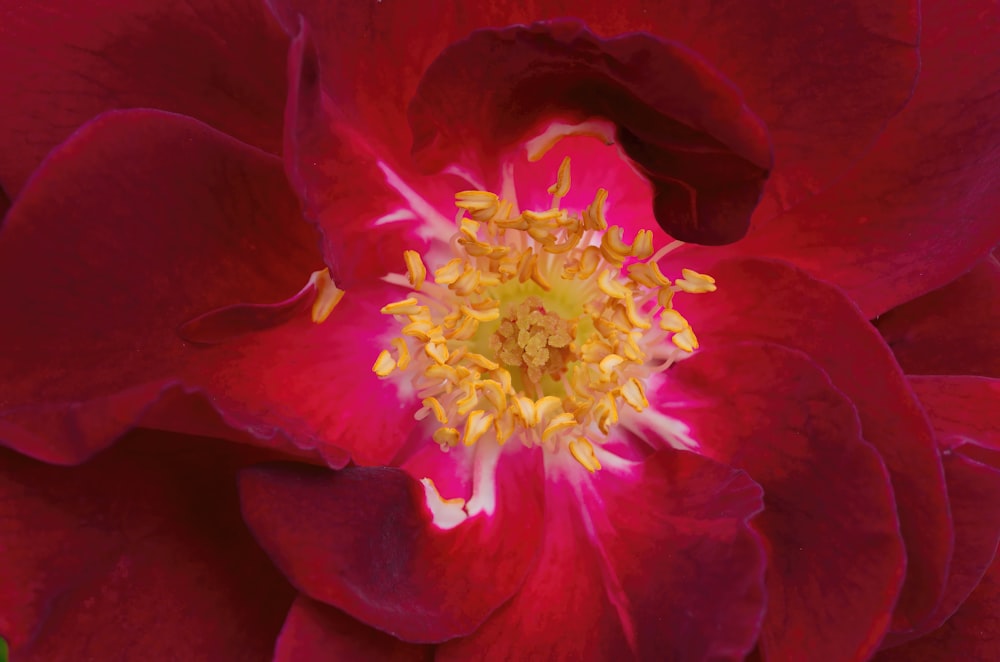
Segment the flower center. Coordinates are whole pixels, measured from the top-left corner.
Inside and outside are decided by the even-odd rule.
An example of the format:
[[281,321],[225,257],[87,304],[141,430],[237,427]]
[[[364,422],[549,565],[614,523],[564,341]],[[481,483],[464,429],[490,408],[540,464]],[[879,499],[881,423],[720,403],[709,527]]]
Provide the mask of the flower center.
[[504,443],[513,438],[528,447],[539,445],[554,453],[566,451],[591,473],[601,468],[594,446],[605,442],[624,405],[640,413],[649,406],[644,389],[649,378],[699,347],[697,339],[686,319],[672,306],[675,292],[702,293],[716,290],[713,278],[684,268],[682,278],[672,281],[659,270],[658,259],[681,243],[677,241],[654,255],[651,230],[640,230],[631,244],[625,241],[621,226],[608,226],[604,213],[608,192],[599,188],[593,202],[577,215],[559,207],[570,186],[569,158],[560,165],[549,210],[516,212],[513,203],[485,191],[466,191],[456,194],[458,231],[447,242],[454,256],[434,271],[432,280],[419,253],[405,251],[406,275],[389,275],[388,281],[411,289],[407,297],[384,306],[382,313],[396,317],[401,332],[376,359],[372,370],[380,377],[408,378],[421,401],[418,420],[433,416],[439,425],[432,436],[444,452],[460,444]]

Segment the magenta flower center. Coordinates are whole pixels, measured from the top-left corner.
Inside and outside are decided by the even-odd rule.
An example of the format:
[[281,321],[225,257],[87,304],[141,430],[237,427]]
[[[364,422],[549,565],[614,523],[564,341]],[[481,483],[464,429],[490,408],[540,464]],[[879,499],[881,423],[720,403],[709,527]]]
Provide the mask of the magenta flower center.
[[654,255],[651,230],[640,230],[630,244],[619,226],[609,226],[604,214],[608,191],[599,189],[589,207],[574,213],[559,205],[570,188],[569,158],[560,165],[549,209],[517,211],[512,202],[485,191],[463,191],[456,195],[458,230],[445,242],[451,255],[430,274],[421,256],[413,250],[404,253],[408,274],[389,276],[390,281],[410,289],[407,296],[382,308],[398,322],[399,334],[376,359],[372,370],[380,377],[400,379],[423,404],[416,416],[421,420],[433,416],[437,423],[433,437],[444,452],[460,444],[494,443],[502,446],[513,438],[527,447],[540,446],[554,453],[566,452],[591,473],[601,468],[594,446],[605,443],[624,406],[640,413],[649,407],[645,388],[651,377],[699,347],[689,322],[673,306],[675,292],[700,293],[715,291],[714,278],[686,269],[673,282],[660,271],[657,260],[681,243],[677,241]]

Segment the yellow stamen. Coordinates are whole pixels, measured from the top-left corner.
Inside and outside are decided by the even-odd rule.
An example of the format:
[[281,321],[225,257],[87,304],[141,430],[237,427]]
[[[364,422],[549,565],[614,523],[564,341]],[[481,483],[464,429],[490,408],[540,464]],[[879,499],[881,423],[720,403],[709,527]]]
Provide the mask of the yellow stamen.
[[316,297],[311,309],[311,320],[315,323],[321,323],[325,321],[343,298],[345,291],[336,287],[329,275],[329,270],[326,268],[312,273],[309,281],[316,289]]
[[[678,241],[655,253],[651,230],[638,230],[632,243],[625,242],[622,226],[610,226],[605,215],[608,191],[599,188],[588,208],[577,214],[560,206],[571,184],[569,159],[563,160],[550,191],[552,203],[548,209],[518,211],[514,202],[483,191],[463,191],[456,195],[456,230],[447,245],[454,255],[433,271],[433,285],[427,286],[428,268],[416,251],[404,251],[407,274],[393,276],[389,282],[413,287],[407,298],[387,304],[381,312],[395,316],[403,330],[379,356],[372,370],[381,377],[406,371],[400,382],[423,402],[416,417],[437,422],[434,440],[445,451],[460,444],[505,443],[513,437],[528,447],[539,445],[552,452],[566,451],[591,473],[601,468],[594,445],[604,442],[621,417],[649,409],[646,379],[699,347],[688,321],[672,307],[675,293],[705,293],[715,288],[714,279],[686,268],[675,282],[664,275],[657,261],[679,245]],[[654,330],[651,317],[658,316],[659,328]]]
[[675,285],[686,293],[706,293],[716,291],[715,279],[708,275],[699,273],[686,268],[681,270],[683,278],[675,280]]
[[580,438],[569,442],[568,446],[571,454],[588,472],[594,473],[602,467],[596,456],[592,444],[586,438]]
[[396,367],[396,362],[391,356],[388,350],[382,350],[375,362],[373,366],[373,371],[380,377],[387,377]]

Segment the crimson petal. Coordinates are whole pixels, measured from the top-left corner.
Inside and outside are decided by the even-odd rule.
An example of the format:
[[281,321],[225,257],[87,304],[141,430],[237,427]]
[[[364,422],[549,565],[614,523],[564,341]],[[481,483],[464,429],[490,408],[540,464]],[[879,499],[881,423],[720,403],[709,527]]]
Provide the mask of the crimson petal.
[[489,181],[500,181],[501,158],[510,147],[526,139],[546,121],[560,117],[579,122],[598,115],[617,124],[619,142],[654,185],[654,214],[665,231],[681,240],[712,244],[729,243],[744,236],[772,160],[765,126],[749,111],[734,86],[700,57],[679,44],[639,33],[601,40],[577,21],[564,20],[478,32],[446,49],[426,71],[407,114],[414,134],[413,156],[425,171],[439,171],[451,164],[478,165]]
[[949,571],[948,581],[943,597],[929,618],[914,630],[890,635],[885,645],[892,646],[918,638],[937,628],[956,612],[980,582],[993,560],[1000,540],[1000,508],[986,506],[1000,503],[1000,470],[969,459],[960,452],[946,451],[943,461],[947,479],[956,539],[955,552]]
[[744,259],[723,261],[709,270],[718,282],[719,291],[692,302],[683,309],[705,346],[723,346],[741,341],[768,341],[804,352],[828,374],[834,386],[853,402],[861,419],[863,437],[879,451],[889,471],[899,511],[900,522],[908,557],[907,579],[894,617],[893,629],[905,629],[919,623],[936,604],[943,589],[953,538],[942,468],[932,431],[918,402],[880,336],[841,292],[789,265],[774,261]]
[[257,424],[264,438],[279,433],[295,438],[300,446],[325,453],[333,466],[343,466],[338,450],[348,453],[358,465],[384,465],[394,458],[416,424],[414,417],[420,400],[401,396],[402,384],[377,378],[371,368],[385,344],[385,333],[391,326],[391,319],[379,311],[383,305],[399,298],[401,289],[384,284],[369,290],[352,290],[347,293],[323,324],[314,324],[308,315],[300,315],[281,327],[261,333],[252,334],[207,348],[178,370],[184,382],[204,389],[219,410]]
[[992,255],[968,273],[945,286],[891,310],[875,320],[877,327],[892,349],[897,359],[907,374],[961,374],[1000,378],[1000,305],[1000,263]]
[[996,616],[1000,611],[1000,557],[993,563],[977,587],[954,616],[939,629],[911,643],[883,652],[876,657],[877,662],[938,662],[944,660],[963,660],[979,662],[991,662],[1000,658],[1000,630]]
[[260,3],[250,0],[199,0],[192,2],[157,0],[136,3],[59,1],[43,3],[19,3],[5,7],[0,27],[0,89],[4,89],[4,102],[0,107],[0,182],[13,198],[44,156],[77,128],[101,112],[121,108],[150,107],[191,115],[244,141],[274,153],[280,153],[286,36]]
[[437,660],[461,660],[484,655],[487,660],[526,659],[625,659],[626,650],[639,659],[704,660],[742,660],[756,639],[763,607],[763,549],[745,522],[761,509],[761,490],[745,474],[689,453],[667,449],[623,470],[605,466],[588,486],[585,479],[549,477],[546,489],[546,519],[542,550],[522,589],[471,637],[440,646]]
[[909,376],[908,381],[929,415],[942,449],[952,449],[967,444],[978,445],[1000,451],[1000,394],[1000,379],[990,379],[965,375],[950,376]]
[[226,445],[214,440],[141,431],[86,465],[72,468],[50,467],[0,448],[0,617],[0,632],[11,646],[12,658],[21,661],[135,659],[263,659],[268,656],[294,593],[256,546],[241,522],[235,480],[237,467],[263,459],[259,450]]
[[338,610],[300,595],[289,612],[276,645],[274,662],[298,662],[316,660],[336,660],[351,661],[376,660],[388,662],[430,662],[434,659],[432,647],[405,643],[356,621]]
[[336,606],[362,622],[409,642],[434,642],[469,634],[518,589],[538,548],[542,521],[541,468],[536,456],[526,452],[521,456],[532,461],[500,461],[496,481],[499,487],[495,514],[478,513],[451,530],[437,528],[426,505],[424,486],[401,470],[389,468],[348,468],[336,473],[303,465],[281,465],[247,470],[240,481],[244,515],[252,531],[286,576],[309,597]]
[[921,44],[922,68],[914,97],[906,109],[894,119],[861,164],[829,190],[747,238],[746,253],[782,257],[844,288],[870,318],[955,279],[1000,242],[1000,189],[992,183],[1000,165],[1000,134],[993,121],[996,95],[1000,92],[1000,50],[994,46],[1000,25],[1000,12],[991,0],[978,0],[957,4],[944,0],[922,2],[924,32]]
[[0,370],[5,376],[0,391],[6,441],[26,453],[55,463],[79,462],[125,431],[164,390],[177,384],[183,367],[207,356],[178,337],[176,327],[202,313],[238,302],[275,302],[301,289],[310,272],[322,265],[314,231],[300,219],[297,200],[288,188],[278,159],[227,137],[190,118],[149,110],[111,112],[94,120],[52,153],[10,210],[0,236],[0,306],[8,313],[0,329]]
[[628,0],[614,4],[548,0],[528,4],[513,0],[498,0],[471,8],[461,3],[426,2],[360,3],[332,3],[314,0],[276,0],[271,3],[291,35],[297,33],[300,13],[315,33],[324,68],[323,87],[349,115],[349,119],[380,144],[404,168],[410,136],[403,113],[424,71],[443,49],[475,30],[570,16],[578,17],[603,37],[639,30],[688,45],[732,79],[768,126],[774,146],[775,164],[761,211],[763,220],[829,185],[863,155],[889,119],[909,100],[918,67],[917,44],[919,11],[916,0],[895,0],[874,5],[854,0],[821,3],[703,1],[696,3],[671,3]]
[[763,487],[765,509],[752,523],[768,545],[767,608],[760,644],[768,659],[862,659],[873,654],[887,629],[905,572],[906,561],[889,477],[877,452],[862,437],[855,407],[830,382],[826,374],[803,354],[772,344],[740,343],[719,347],[709,347],[665,373],[665,381],[650,399],[654,406],[690,426],[689,434],[701,444],[701,452],[719,461],[744,470]]

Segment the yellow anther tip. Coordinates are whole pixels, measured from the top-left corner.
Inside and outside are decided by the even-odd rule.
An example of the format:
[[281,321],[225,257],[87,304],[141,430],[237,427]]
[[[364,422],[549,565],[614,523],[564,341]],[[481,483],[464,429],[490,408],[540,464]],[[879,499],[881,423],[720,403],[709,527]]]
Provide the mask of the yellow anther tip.
[[329,269],[325,268],[312,273],[309,282],[316,288],[316,296],[311,309],[311,321],[318,324],[324,322],[343,298],[345,291],[336,287],[329,274]]

